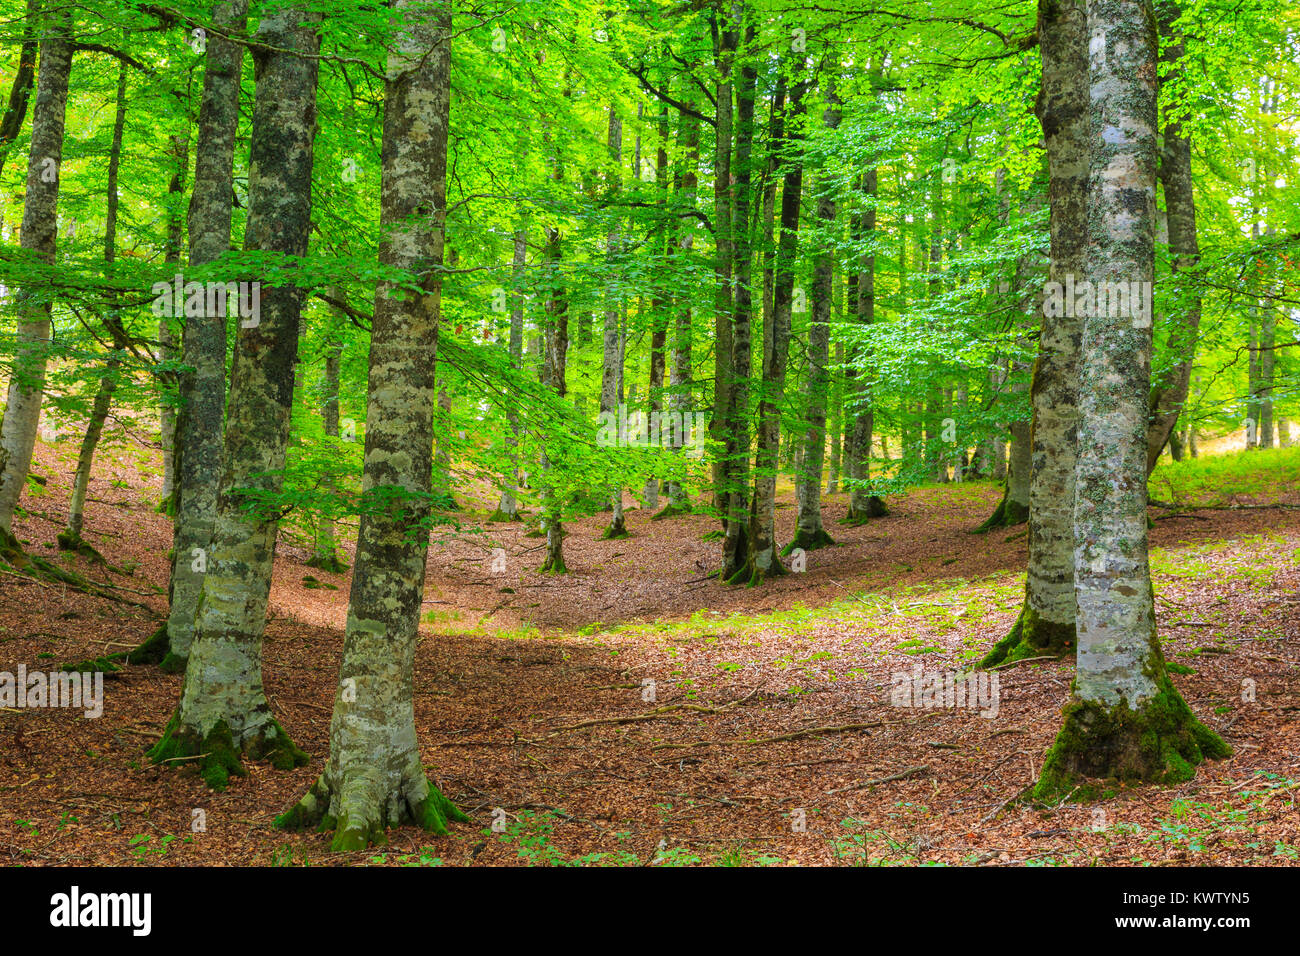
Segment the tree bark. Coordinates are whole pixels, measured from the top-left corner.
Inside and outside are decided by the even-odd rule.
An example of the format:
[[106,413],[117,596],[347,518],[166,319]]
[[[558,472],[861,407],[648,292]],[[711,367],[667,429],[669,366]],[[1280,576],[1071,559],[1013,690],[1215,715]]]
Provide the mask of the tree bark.
[[[1040,799],[1064,799],[1093,777],[1177,783],[1189,779],[1202,758],[1227,756],[1229,747],[1196,719],[1168,677],[1156,629],[1148,555],[1146,463],[1151,331],[1123,309],[1096,309],[1083,318],[1080,371],[1075,513],[1075,576],[1078,649],[1076,675],[1062,728],[1045,761],[1035,792]],[[1092,284],[1153,282],[1157,140],[1156,24],[1149,0],[1087,0],[1090,100],[1089,224],[1086,277]]]
[[[108,359],[93,402],[86,430],[79,452],[70,499],[67,524],[56,540],[60,550],[75,551],[93,559],[104,559],[81,535],[84,522],[84,508],[93,460],[109,410],[121,361],[115,353]],[[127,106],[126,88],[127,68],[124,62],[119,68],[115,117],[106,178],[104,256],[106,273],[112,275],[114,270],[118,209],[118,178]],[[164,441],[164,462],[170,470],[169,449]],[[168,253],[175,247],[175,233],[169,237]]]
[[[601,415],[612,415],[617,421],[623,384],[623,336],[622,315],[617,298],[622,293],[608,292],[606,298],[603,335],[602,377],[600,404]],[[611,167],[612,189],[618,191],[621,176],[622,136],[622,124],[612,104],[608,113],[607,147]],[[628,536],[623,511],[622,488],[617,486],[610,490],[608,499],[612,512],[611,520],[601,537],[605,539],[624,538]],[[607,257],[609,268],[614,270],[619,253],[619,229],[616,221],[607,236]]]
[[[1150,400],[1151,414],[1148,432],[1147,457],[1148,473],[1153,469],[1176,424],[1186,402],[1199,333],[1202,303],[1195,277],[1190,277],[1180,295],[1178,306],[1172,310],[1168,347],[1174,363],[1153,389]],[[1192,181],[1190,136],[1179,119],[1168,118],[1165,124],[1160,163],[1160,178],[1164,191],[1172,269],[1175,276],[1194,272],[1199,262],[1196,207]],[[1171,37],[1162,58],[1168,69],[1164,82],[1174,82],[1181,72],[1181,62],[1186,50],[1181,37]],[[1175,7],[1162,25],[1162,32],[1170,34],[1179,13]]]
[[[849,402],[848,414],[851,421],[845,452],[850,500],[845,524],[858,524],[887,513],[884,501],[870,491],[870,464],[873,440],[874,410],[867,375],[869,371],[869,352],[856,343],[850,347],[849,368],[845,374],[845,389]],[[875,255],[864,250],[859,261],[859,269],[849,278],[849,303],[854,310],[857,323],[864,328],[875,320]],[[854,228],[856,238],[863,243],[873,243],[877,224],[876,202],[878,185],[878,170],[872,166],[863,173],[861,184],[865,204]],[[905,278],[900,271],[900,286],[905,286]],[[900,270],[906,268],[900,260]]]
[[[226,317],[222,314],[188,316],[182,335],[183,364],[193,370],[179,376],[180,405],[176,440],[180,448],[168,619],[163,629],[140,649],[146,659],[158,659],[165,670],[183,670],[191,646],[204,573],[195,569],[205,566],[216,516],[221,469],[223,422],[226,394]],[[192,269],[217,260],[230,250],[233,195],[233,159],[239,116],[243,45],[222,39],[215,32],[208,40],[198,129],[193,190],[188,211],[189,265]],[[214,5],[212,22],[224,32],[243,33],[247,15],[247,0],[231,0]]]
[[[260,312],[255,319],[241,315],[235,349],[215,525],[202,574],[202,593],[179,706],[161,741],[149,753],[156,763],[179,756],[205,755],[196,763],[211,788],[224,790],[230,774],[244,774],[240,755],[269,758],[278,770],[304,764],[308,757],[293,744],[273,716],[262,683],[262,644],[278,525],[276,497],[281,491],[288,442],[303,292],[294,285],[259,289]],[[250,153],[249,206],[245,249],[287,256],[302,256],[307,252],[311,207],[311,175],[316,114],[320,14],[289,6],[262,16],[257,31],[256,93]]]
[[404,32],[388,59],[384,110],[380,262],[418,275],[421,294],[402,301],[391,296],[392,284],[382,282],[376,291],[370,353],[370,399],[367,411],[363,496],[372,502],[362,514],[339,682],[331,725],[329,760],[321,776],[295,807],[276,821],[281,828],[321,824],[334,832],[332,850],[349,852],[385,840],[385,828],[409,822],[435,833],[446,833],[448,821],[469,822],[426,778],[414,722],[414,666],[431,523],[433,411],[446,208],[445,199],[450,97],[450,15],[441,7],[415,0],[397,0],[395,11],[406,16]]
[[[754,468],[754,487],[748,534],[748,552],[733,581],[746,576],[751,586],[787,572],[778,557],[775,535],[775,494],[780,446],[780,428],[791,331],[791,318],[798,251],[799,212],[803,181],[803,157],[799,149],[802,138],[798,130],[804,111],[805,82],[799,79],[790,90],[789,104],[784,106],[773,123],[772,150],[780,155],[778,168],[782,175],[780,221],[774,265],[773,298],[770,348],[766,350],[759,403]],[[779,87],[776,100],[783,98]]]
[[715,0],[716,8],[710,15],[717,73],[714,168],[714,206],[713,227],[715,250],[714,349],[713,409],[709,429],[711,437],[719,451],[712,459],[714,503],[725,532],[730,512],[728,496],[727,445],[733,390],[732,345],[732,315],[735,304],[733,289],[735,251],[733,222],[738,206],[733,177],[732,160],[734,115],[732,71],[739,40],[740,12],[732,0]]
[[[1028,657],[1068,653],[1075,641],[1074,548],[1074,485],[1081,319],[1073,309],[1061,310],[1042,307],[1039,351],[1031,386],[1032,425],[1013,451],[1031,451],[1030,468],[1013,462],[1012,479],[1017,483],[1028,471],[1028,568],[1025,604],[1012,630],[983,660],[982,667]],[[1087,265],[1089,120],[1088,105],[1087,13],[1084,0],[1040,0],[1038,29],[1043,66],[1042,88],[1035,108],[1045,136],[1049,178],[1050,248],[1049,282],[1065,284],[1070,277],[1080,281]]]
[[[808,369],[805,381],[805,410],[807,425],[804,437],[803,466],[796,479],[797,506],[797,526],[794,538],[783,553],[790,554],[795,548],[816,549],[835,543],[824,529],[821,510],[821,490],[826,444],[826,406],[830,382],[830,320],[833,295],[834,251],[831,237],[834,231],[837,208],[831,184],[823,181],[816,211],[821,230],[819,244],[814,254],[812,287],[810,296],[811,320],[808,343]],[[841,117],[840,102],[835,90],[835,81],[833,75],[826,80],[827,105],[822,123],[829,134],[838,129]]]
[[[511,364],[516,369],[521,367],[523,349],[524,295],[522,288],[527,262],[527,215],[521,209],[518,228],[514,231],[512,268],[515,288],[513,293],[508,348]],[[511,463],[504,479],[504,485],[497,509],[488,521],[520,521],[516,494],[518,483],[518,470],[517,453],[520,431],[519,414],[512,405],[506,412],[508,426],[505,437],[506,454]]]
[[[20,246],[46,265],[54,265],[56,254],[57,211],[62,170],[62,153],[72,51],[69,39],[70,15],[66,9],[41,19],[46,36],[41,42],[36,97],[33,115]],[[34,449],[43,398],[51,324],[51,303],[35,288],[22,288],[15,303],[17,316],[16,354],[10,375],[5,412],[0,430],[0,557],[20,547],[11,532],[13,515],[27,478]]]
[[[692,418],[692,316],[691,299],[688,293],[676,306],[672,339],[669,408],[681,423],[677,432],[670,431],[670,448],[680,454],[685,444],[691,440],[689,422]],[[688,260],[693,250],[693,224],[689,217],[696,209],[700,152],[700,121],[697,117],[685,116],[679,142],[683,155],[681,168],[674,181],[675,214],[682,217],[685,227],[680,243],[670,248],[674,259]],[[668,483],[668,505],[654,516],[659,519],[690,511],[691,503],[684,484],[675,478]]]
[[745,10],[743,0],[739,0],[731,5],[736,22],[745,22],[745,49],[737,95],[736,115],[735,190],[732,214],[734,297],[731,318],[730,394],[724,449],[724,485],[727,501],[721,580],[734,583],[748,579],[748,473],[750,398],[750,379],[752,367],[752,241],[749,224],[757,71],[751,47],[756,31]]

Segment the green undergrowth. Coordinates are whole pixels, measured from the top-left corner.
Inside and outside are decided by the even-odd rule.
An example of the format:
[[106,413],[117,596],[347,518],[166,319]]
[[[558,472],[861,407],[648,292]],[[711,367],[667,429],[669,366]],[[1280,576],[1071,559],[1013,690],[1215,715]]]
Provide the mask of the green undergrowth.
[[1153,499],[1183,507],[1222,507],[1247,500],[1260,504],[1272,503],[1295,491],[1300,468],[1300,445],[1287,448],[1261,449],[1184,460],[1180,462],[1164,461],[1155,468],[1148,482],[1149,494]]
[[539,813],[527,809],[518,814],[505,817],[500,823],[481,831],[485,837],[495,838],[502,844],[516,850],[520,865],[532,867],[543,866],[568,867],[639,867],[643,866],[676,867],[706,865],[727,867],[776,865],[783,862],[781,858],[749,847],[739,841],[698,850],[670,845],[664,839],[649,853],[632,846],[631,831],[613,832],[614,839],[626,845],[615,849],[571,856],[553,843],[556,828],[572,823],[568,815],[551,810]]

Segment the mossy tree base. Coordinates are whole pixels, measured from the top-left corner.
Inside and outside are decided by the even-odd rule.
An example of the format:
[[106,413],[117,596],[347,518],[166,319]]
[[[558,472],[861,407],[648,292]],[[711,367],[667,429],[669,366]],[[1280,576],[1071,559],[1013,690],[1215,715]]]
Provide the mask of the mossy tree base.
[[539,573],[548,574],[566,574],[568,569],[562,553],[557,552],[548,555],[543,564],[539,569]]
[[498,508],[491,513],[486,520],[486,523],[499,523],[522,522],[522,517],[517,511],[511,512],[505,512]]
[[218,721],[205,737],[181,725],[178,712],[172,716],[159,742],[147,751],[148,758],[155,763],[175,763],[183,767],[195,768],[211,790],[220,792],[227,788],[230,776],[245,776],[246,772],[241,759],[266,760],[276,769],[287,770],[306,764],[311,758],[296,746],[274,719],[258,734],[236,745],[226,721]]
[[621,516],[619,519],[611,523],[600,536],[599,540],[607,540],[624,539],[630,537],[630,534],[626,528],[624,520]]
[[877,496],[871,495],[868,499],[865,507],[860,509],[854,507],[851,503],[845,518],[842,523],[849,526],[861,525],[872,519],[887,516],[889,512],[885,502]]
[[309,561],[305,562],[305,566],[336,574],[346,574],[349,569],[348,564],[340,559],[337,553],[327,555],[319,554],[314,555]]
[[161,665],[166,661],[179,661],[179,670],[184,670],[184,659],[175,657],[170,651],[170,644],[167,623],[163,622],[148,638],[135,648],[129,651],[116,653],[93,659],[63,665],[61,670],[79,672],[100,672],[106,674],[116,674],[125,664]]
[[688,504],[669,504],[658,512],[651,516],[651,521],[657,521],[679,516],[693,513],[692,507]]
[[57,546],[60,551],[75,553],[95,563],[107,565],[107,561],[99,551],[78,535],[66,530],[58,533],[56,537]]
[[796,549],[811,550],[835,546],[835,542],[823,528],[819,527],[814,532],[809,532],[803,529],[798,529],[792,541],[779,553],[783,556],[790,556]]
[[969,533],[976,534],[983,534],[994,529],[1015,526],[1027,522],[1029,515],[1028,505],[1017,502],[1009,498],[1009,492],[1004,492],[1003,498],[991,516]]
[[471,823],[470,818],[442,794],[432,783],[428,783],[427,795],[420,803],[412,805],[407,799],[386,800],[383,806],[366,807],[364,812],[349,814],[345,812],[338,818],[331,814],[331,793],[323,778],[318,778],[300,801],[274,821],[275,828],[282,830],[300,830],[314,827],[321,833],[334,832],[330,850],[337,852],[360,851],[370,846],[387,844],[387,827],[411,823],[433,834],[446,835],[452,822]]
[[[775,558],[767,569],[761,569],[755,564],[751,564],[752,569],[748,577],[747,586],[752,587],[758,586],[773,578],[784,576],[790,572]],[[738,577],[743,581],[743,568]],[[735,582],[740,584],[740,579]]]
[[1067,624],[1045,620],[1026,603],[1008,635],[996,644],[976,667],[989,668],[1023,659],[1051,655],[1063,657],[1073,652],[1076,639],[1075,627],[1072,622]]
[[1160,674],[1158,695],[1144,701],[1134,710],[1124,702],[1112,707],[1074,699],[1065,707],[1063,726],[1047,755],[1033,796],[1044,802],[1056,802],[1071,798],[1092,799],[1104,792],[1106,783],[1148,783],[1177,784],[1193,778],[1196,766],[1206,759],[1221,759],[1231,755],[1231,748],[1216,734],[1199,721],[1165,675]]

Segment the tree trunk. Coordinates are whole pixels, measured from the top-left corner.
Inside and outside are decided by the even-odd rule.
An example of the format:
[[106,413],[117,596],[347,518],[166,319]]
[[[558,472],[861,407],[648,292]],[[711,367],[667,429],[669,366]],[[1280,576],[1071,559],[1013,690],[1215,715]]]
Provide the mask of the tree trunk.
[[[752,360],[752,244],[750,229],[752,155],[757,74],[752,47],[755,29],[752,22],[746,22],[745,51],[737,97],[736,119],[735,192],[732,227],[734,258],[733,272],[735,292],[731,318],[731,387],[724,450],[724,488],[727,500],[721,580],[733,583],[748,580],[748,478],[750,383]],[[736,20],[747,20],[743,2],[733,4]]]
[[[559,225],[545,227],[546,241],[543,256],[549,293],[545,309],[544,348],[542,384],[553,389],[562,400],[567,393],[566,368],[568,344],[568,301],[562,268],[563,253],[562,236]],[[542,506],[541,525],[546,537],[546,556],[539,570],[543,573],[562,574],[568,572],[563,553],[562,497],[548,476],[552,464],[544,447],[540,457],[542,476]],[[557,183],[563,183],[562,144],[556,141],[550,179]],[[564,95],[567,99],[572,93],[566,88]]]
[[[168,235],[164,260],[167,264],[180,263],[183,249],[184,227],[180,201],[184,194],[189,154],[188,129],[186,135],[171,135],[171,152],[175,165],[168,191],[172,204],[169,213]],[[159,407],[160,438],[164,468],[163,483],[158,511],[162,513],[175,514],[175,468],[178,452],[176,440],[177,410],[171,402],[164,398]],[[174,362],[178,356],[178,341],[171,316],[160,317],[158,329],[159,357],[164,362]],[[126,64],[122,64],[120,76],[120,89],[125,90]],[[173,380],[173,374],[169,372],[163,377],[169,382]]]
[[[657,426],[651,426],[651,436],[662,444],[666,428],[663,419],[663,399],[668,323],[667,299],[660,284],[656,283],[649,307],[652,324],[648,391],[650,423],[658,422]],[[666,217],[668,209],[668,115],[666,104],[661,111],[657,125],[656,178],[660,208]],[[674,220],[667,218],[660,243],[659,255],[665,277],[670,274],[670,253],[676,234]],[[652,475],[646,478],[644,489],[645,507],[652,513],[659,508],[659,480]]]
[[[226,393],[226,317],[222,314],[187,316],[182,337],[183,363],[194,370],[179,376],[180,405],[176,441],[180,448],[172,567],[169,585],[170,607],[166,625],[139,650],[144,659],[158,659],[165,670],[183,670],[192,642],[206,559],[216,518],[218,486],[221,478],[222,435]],[[230,250],[233,195],[233,155],[238,126],[243,44],[223,40],[215,32],[208,40],[196,149],[194,184],[188,212],[189,264],[192,269],[217,260]],[[226,32],[243,33],[246,24],[247,0],[232,0],[214,5],[212,22]]]
[[739,10],[734,17],[725,8],[733,5],[720,2],[718,11],[713,14],[714,50],[717,71],[714,170],[714,206],[713,227],[715,250],[714,347],[713,409],[709,429],[713,441],[721,451],[713,456],[712,473],[715,507],[725,530],[730,512],[726,450],[733,392],[732,337],[734,242],[733,220],[738,205],[732,180],[732,142],[734,133],[732,69],[739,38]]
[[[325,356],[321,410],[323,432],[327,437],[338,439],[340,435],[340,368],[343,349],[343,338],[340,330],[336,330],[328,336],[324,349]],[[348,567],[340,556],[335,537],[335,521],[329,514],[321,514],[317,520],[313,557],[306,563],[310,566],[338,574],[345,573]],[[341,303],[346,303],[345,292],[337,286],[329,290],[329,297]],[[336,307],[337,321],[345,321],[346,315]],[[331,491],[337,490],[331,485],[326,488]]]
[[[602,415],[612,415],[618,421],[623,371],[623,340],[622,316],[617,297],[622,293],[609,292],[607,296],[604,318],[602,376],[600,407]],[[613,181],[613,189],[617,190],[621,172],[622,122],[611,105],[608,118],[607,145]],[[610,524],[602,534],[603,540],[628,537],[623,513],[622,488],[616,485],[609,493],[609,501],[612,512]],[[608,267],[614,271],[619,253],[619,230],[616,222],[607,236],[607,251]]]
[[[1025,604],[1011,632],[981,661],[984,667],[1022,658],[1066,653],[1074,646],[1074,484],[1081,318],[1073,310],[1043,307],[1039,351],[1031,388],[1032,424],[1013,450],[1030,450],[1028,564]],[[1051,245],[1049,283],[1065,284],[1070,277],[1081,278],[1087,265],[1089,120],[1088,107],[1087,13],[1084,0],[1040,0],[1039,34],[1044,76],[1036,110],[1044,132],[1048,162]],[[1012,482],[1019,484],[1025,470],[1024,463],[1013,463]]]
[[[796,548],[815,549],[835,543],[823,527],[821,508],[821,491],[826,439],[826,406],[830,380],[829,365],[830,322],[833,292],[834,249],[830,238],[834,231],[837,208],[831,185],[823,181],[816,211],[822,232],[814,257],[812,286],[810,295],[811,317],[808,344],[808,370],[805,382],[805,405],[807,426],[804,437],[803,466],[797,477],[796,486],[798,508],[796,534],[784,553],[789,554]],[[840,120],[839,100],[832,75],[826,82],[827,106],[823,116],[823,125],[829,134],[838,128]]]
[[[240,318],[233,365],[216,521],[202,579],[202,593],[179,706],[161,741],[149,752],[154,762],[200,754],[199,771],[212,789],[225,789],[230,774],[244,774],[240,756],[268,757],[278,770],[300,765],[308,760],[274,719],[262,685],[262,645],[278,524],[277,505],[256,500],[281,493],[289,433],[303,291],[293,285],[259,290],[259,314]],[[287,6],[261,17],[256,35],[257,80],[250,153],[249,210],[245,247],[249,250],[297,257],[306,254],[310,227],[312,166],[321,14]]]
[[[849,367],[845,374],[851,428],[845,451],[850,499],[845,523],[855,525],[888,513],[883,500],[870,492],[870,470],[874,424],[873,403],[868,378],[870,354],[857,343],[850,348]],[[875,321],[875,253],[863,252],[858,271],[849,278],[849,304],[854,310],[857,323],[865,328]],[[873,243],[877,224],[876,201],[878,185],[878,170],[873,167],[865,171],[860,182],[866,202],[854,228],[856,238],[863,243]],[[905,277],[900,273],[900,284],[905,286]],[[906,268],[900,261],[900,270]]]
[[[1078,665],[1063,725],[1034,790],[1039,799],[1064,799],[1092,777],[1177,783],[1191,778],[1194,766],[1206,757],[1222,757],[1231,752],[1221,739],[1197,720],[1169,680],[1156,630],[1148,554],[1146,467],[1151,342],[1149,328],[1123,309],[1091,309],[1082,322],[1075,512]],[[1089,222],[1086,277],[1093,283],[1149,283],[1153,281],[1157,136],[1156,26],[1149,0],[1087,0],[1090,98]]]
[[[677,305],[673,333],[669,407],[681,424],[675,433],[670,430],[671,449],[679,454],[691,438],[689,421],[693,419],[691,410],[692,354],[692,318],[691,299],[688,293]],[[693,248],[693,221],[687,217],[695,211],[697,198],[700,133],[700,120],[687,115],[684,119],[679,143],[684,155],[682,168],[674,183],[675,201],[675,214],[683,217],[684,232],[678,248],[681,259],[689,259]],[[675,479],[669,482],[667,506],[654,517],[662,518],[691,511],[690,499],[682,482]]]
[[[65,120],[72,52],[69,39],[71,14],[64,9],[41,20],[49,35],[41,44],[36,96],[33,114],[20,247],[46,265],[53,265],[56,257],[56,231]],[[17,318],[16,354],[10,377],[5,411],[0,429],[0,558],[20,547],[11,532],[13,515],[28,475],[35,444],[43,396],[51,325],[51,304],[34,289],[21,289],[15,303]]]
[[[830,438],[829,468],[826,495],[835,495],[838,491],[838,483],[841,466],[843,422],[843,380],[842,373],[835,373],[832,377],[830,399],[830,416],[828,427]],[[834,360],[837,367],[842,366],[844,361],[843,346],[842,342],[836,342],[834,348]]]
[[38,30],[40,23],[40,0],[27,0],[27,4],[17,70],[10,91],[6,108],[0,123],[0,173],[2,173],[7,160],[9,148],[20,133],[24,122],[34,81],[39,49]]
[[[1177,307],[1172,310],[1168,346],[1175,362],[1153,389],[1150,401],[1151,412],[1147,448],[1147,466],[1150,473],[1174,428],[1186,401],[1199,332],[1202,304],[1196,278],[1192,275],[1181,290]],[[1194,271],[1199,261],[1195,198],[1192,180],[1190,135],[1185,131],[1181,119],[1166,119],[1160,165],[1160,179],[1163,185],[1173,272],[1176,276]],[[1162,58],[1168,69],[1163,82],[1177,81],[1185,48],[1181,37],[1171,37]],[[1169,35],[1179,12],[1170,10],[1161,30]]]
[[[117,382],[117,374],[121,362],[115,353],[108,359],[94,399],[86,431],[79,452],[70,499],[67,526],[57,537],[59,550],[75,551],[93,559],[104,560],[98,551],[82,539],[84,508],[93,461]],[[114,271],[117,224],[119,206],[118,178],[127,106],[126,89],[127,67],[125,63],[120,65],[116,95],[116,110],[106,178],[104,257],[106,274],[112,275]],[[170,256],[178,247],[178,237],[174,227],[169,238],[167,251]],[[170,471],[170,449],[164,441],[164,463]],[[119,321],[115,315],[112,321]]]
[[385,828],[410,822],[434,833],[446,833],[448,821],[469,822],[426,778],[414,722],[414,667],[432,513],[432,424],[445,224],[445,197],[450,95],[450,15],[418,0],[398,0],[394,10],[405,16],[405,32],[388,61],[384,111],[380,262],[419,275],[422,295],[402,300],[390,297],[393,285],[381,282],[376,292],[370,351],[370,400],[367,412],[363,493],[375,502],[362,513],[342,661],[331,726],[329,760],[317,782],[294,808],[275,822],[281,828],[318,825],[334,830],[333,851],[353,851],[386,840]]
[[775,257],[770,348],[765,355],[756,439],[753,496],[748,533],[748,552],[733,581],[747,576],[749,585],[761,584],[765,579],[787,573],[778,558],[775,537],[775,494],[780,446],[780,428],[791,331],[791,318],[798,251],[799,210],[803,180],[803,156],[797,154],[802,138],[798,128],[804,114],[803,98],[806,83],[800,79],[790,91],[788,108],[783,104],[785,77],[779,78],[776,96],[778,114],[774,120],[771,147],[774,153],[784,152],[779,168],[783,172],[779,232]]
[[[515,287],[513,294],[508,347],[511,364],[517,369],[521,367],[523,343],[524,309],[525,298],[522,289],[527,262],[527,214],[521,210],[519,227],[514,231],[512,268]],[[508,427],[505,438],[506,453],[511,463],[504,477],[504,487],[496,510],[488,521],[520,521],[516,495],[518,480],[517,450],[520,432],[520,425],[518,413],[512,404],[506,413]]]

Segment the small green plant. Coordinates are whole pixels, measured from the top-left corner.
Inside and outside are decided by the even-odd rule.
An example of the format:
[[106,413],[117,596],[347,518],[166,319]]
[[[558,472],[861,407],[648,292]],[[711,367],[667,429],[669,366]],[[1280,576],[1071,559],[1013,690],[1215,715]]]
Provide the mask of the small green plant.
[[[155,842],[152,836],[145,834],[138,834],[130,838],[129,843],[132,848],[131,854],[142,861],[152,857],[161,858],[167,854],[171,844],[177,837],[173,834],[166,834]],[[190,842],[192,838],[187,836],[182,842]]]

